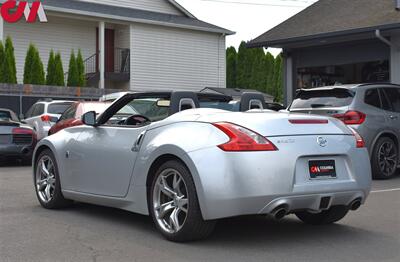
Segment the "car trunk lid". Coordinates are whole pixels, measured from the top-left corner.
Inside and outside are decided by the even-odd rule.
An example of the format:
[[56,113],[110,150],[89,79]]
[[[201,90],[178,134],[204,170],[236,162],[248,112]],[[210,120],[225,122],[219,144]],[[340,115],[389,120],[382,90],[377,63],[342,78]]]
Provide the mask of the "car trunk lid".
[[198,121],[217,122],[229,122],[235,124],[240,125],[267,137],[280,136],[291,136],[314,135],[353,135],[352,131],[348,128],[339,120],[330,117],[309,115],[258,111],[251,111],[246,113],[234,113],[216,114],[200,117]]

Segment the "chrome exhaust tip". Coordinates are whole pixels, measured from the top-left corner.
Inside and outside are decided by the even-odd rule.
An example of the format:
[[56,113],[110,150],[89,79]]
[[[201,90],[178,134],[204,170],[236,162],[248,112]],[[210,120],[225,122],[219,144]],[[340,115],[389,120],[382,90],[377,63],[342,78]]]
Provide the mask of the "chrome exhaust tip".
[[350,205],[350,210],[354,211],[358,210],[361,206],[362,205],[361,203],[361,199],[357,199],[353,201]]
[[273,210],[271,214],[274,219],[276,220],[280,220],[284,218],[288,213],[288,209],[285,207],[280,206],[282,207],[277,207],[277,208]]

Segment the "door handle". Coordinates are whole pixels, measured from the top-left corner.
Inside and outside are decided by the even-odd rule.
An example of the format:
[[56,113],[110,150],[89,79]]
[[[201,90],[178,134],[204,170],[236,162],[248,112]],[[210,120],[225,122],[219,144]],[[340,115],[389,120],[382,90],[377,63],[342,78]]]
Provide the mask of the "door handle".
[[138,152],[140,149],[140,147],[142,143],[144,136],[146,132],[147,131],[143,131],[138,137],[137,140],[136,140],[134,145],[131,150],[133,152]]
[[390,119],[393,120],[397,120],[398,118],[398,116],[390,115]]

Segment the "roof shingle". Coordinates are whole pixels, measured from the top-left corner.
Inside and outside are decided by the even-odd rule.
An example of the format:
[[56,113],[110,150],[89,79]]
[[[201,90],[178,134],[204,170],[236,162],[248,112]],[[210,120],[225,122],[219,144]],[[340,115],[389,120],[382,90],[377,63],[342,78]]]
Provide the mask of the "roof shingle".
[[353,32],[365,32],[377,29],[385,29],[400,28],[400,11],[396,10],[395,0],[321,0],[306,9],[255,39],[249,42],[249,46],[253,47],[264,46],[281,46],[288,42],[312,39],[312,38],[344,34]]

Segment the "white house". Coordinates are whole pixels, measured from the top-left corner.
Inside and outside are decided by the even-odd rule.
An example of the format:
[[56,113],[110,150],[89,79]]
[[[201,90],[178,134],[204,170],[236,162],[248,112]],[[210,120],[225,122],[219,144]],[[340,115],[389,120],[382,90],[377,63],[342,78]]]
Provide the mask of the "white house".
[[4,39],[8,36],[12,37],[14,43],[18,75],[18,82],[22,82],[24,62],[29,43],[34,43],[38,48],[43,62],[46,66],[50,49],[61,52],[65,71],[68,71],[68,64],[71,51],[81,49],[85,62],[88,84],[102,88],[109,88],[139,90],[157,90],[162,89],[185,90],[200,90],[206,87],[226,87],[225,50],[225,37],[233,32],[199,20],[173,0],[42,0],[48,23],[28,23],[23,19],[16,23],[9,23],[5,21],[0,21],[0,38]]

